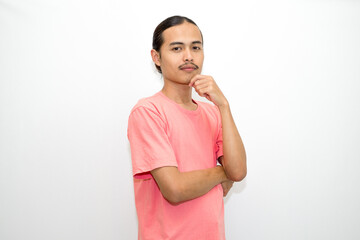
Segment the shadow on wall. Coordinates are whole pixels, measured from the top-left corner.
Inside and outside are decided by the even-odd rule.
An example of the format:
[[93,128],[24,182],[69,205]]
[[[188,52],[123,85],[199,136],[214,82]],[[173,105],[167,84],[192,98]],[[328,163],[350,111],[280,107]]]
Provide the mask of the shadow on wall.
[[232,188],[228,194],[224,199],[224,202],[225,204],[229,201],[233,194],[239,194],[245,190],[247,183],[247,178],[246,178],[240,182],[235,182]]

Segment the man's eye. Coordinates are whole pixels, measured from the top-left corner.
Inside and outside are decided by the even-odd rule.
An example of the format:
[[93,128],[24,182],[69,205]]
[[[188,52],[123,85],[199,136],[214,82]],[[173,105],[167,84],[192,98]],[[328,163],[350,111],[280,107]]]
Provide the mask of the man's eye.
[[193,49],[196,50],[200,50],[201,48],[197,46],[194,46]]
[[182,49],[179,47],[175,47],[171,50],[176,51],[180,51]]

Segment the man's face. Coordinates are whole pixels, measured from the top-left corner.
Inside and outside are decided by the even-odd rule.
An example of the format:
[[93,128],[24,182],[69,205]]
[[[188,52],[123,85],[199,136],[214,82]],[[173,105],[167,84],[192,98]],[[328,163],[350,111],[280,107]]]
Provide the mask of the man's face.
[[201,73],[204,57],[202,38],[200,31],[196,25],[187,22],[167,29],[163,32],[163,36],[164,42],[160,49],[160,56],[157,65],[160,65],[164,79],[173,82],[183,84],[188,84],[193,76]]

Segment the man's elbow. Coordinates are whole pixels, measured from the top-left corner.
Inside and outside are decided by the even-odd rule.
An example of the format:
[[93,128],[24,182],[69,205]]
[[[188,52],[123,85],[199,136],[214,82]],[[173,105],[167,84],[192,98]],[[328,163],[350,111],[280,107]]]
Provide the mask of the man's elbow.
[[177,205],[177,204],[181,203],[181,201],[179,197],[175,194],[170,194],[168,195],[163,195],[166,200],[171,204],[173,205]]
[[247,171],[245,167],[244,169],[239,169],[241,170],[234,171],[227,173],[227,175],[228,179],[235,182],[239,182],[243,180],[246,176],[247,175]]
[[183,198],[183,192],[181,189],[181,187],[174,184],[173,186],[172,186],[165,190],[167,191],[162,191],[162,194],[165,199],[170,203],[173,205],[176,205],[184,201]]

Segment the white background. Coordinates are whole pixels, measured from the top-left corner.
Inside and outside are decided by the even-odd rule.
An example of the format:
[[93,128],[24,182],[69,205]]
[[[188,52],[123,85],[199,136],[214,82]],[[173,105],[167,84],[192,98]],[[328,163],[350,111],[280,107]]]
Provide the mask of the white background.
[[134,203],[130,153],[126,134],[128,113],[138,99],[154,94],[162,88],[161,76],[155,72],[150,56],[152,31],[164,18],[177,14],[184,15],[194,20],[204,33],[205,60],[203,73],[214,77],[230,102],[234,117],[246,147],[248,159],[248,176],[243,182],[236,184],[225,201],[226,236],[228,240],[297,239],[360,239],[360,33],[360,2],[355,0],[275,1],[114,1],[74,0],[58,1],[36,0],[0,0],[0,240],[108,240],[137,238],[137,221]]

